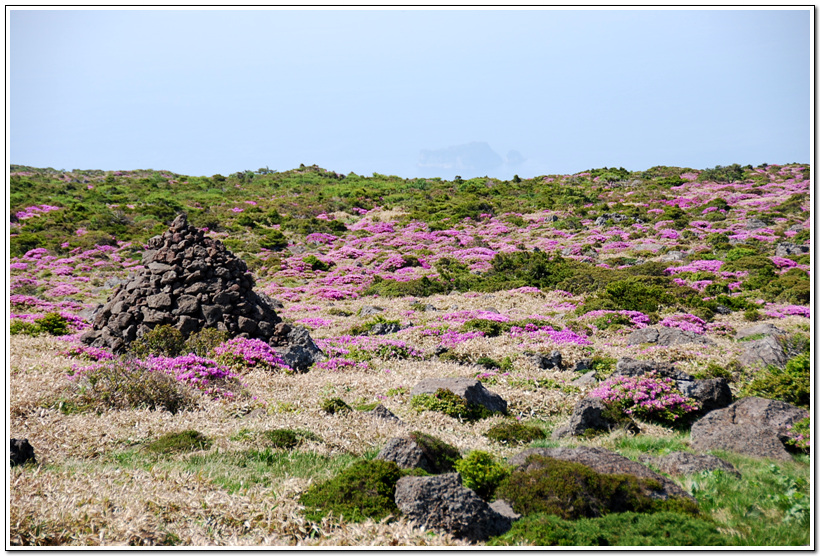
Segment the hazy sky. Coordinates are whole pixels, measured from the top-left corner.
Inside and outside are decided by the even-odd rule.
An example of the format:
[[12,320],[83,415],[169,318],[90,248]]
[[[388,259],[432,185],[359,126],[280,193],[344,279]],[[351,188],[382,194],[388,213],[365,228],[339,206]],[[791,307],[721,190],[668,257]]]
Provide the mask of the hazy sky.
[[810,10],[795,11],[625,10],[430,11],[276,10],[248,11],[12,10],[10,14],[10,163],[44,167],[115,170],[149,168],[193,175],[226,174],[263,167],[283,171],[305,163],[344,173],[454,178],[487,175],[503,178],[574,172],[608,165],[640,171],[659,164],[707,168],[715,165],[810,162]]

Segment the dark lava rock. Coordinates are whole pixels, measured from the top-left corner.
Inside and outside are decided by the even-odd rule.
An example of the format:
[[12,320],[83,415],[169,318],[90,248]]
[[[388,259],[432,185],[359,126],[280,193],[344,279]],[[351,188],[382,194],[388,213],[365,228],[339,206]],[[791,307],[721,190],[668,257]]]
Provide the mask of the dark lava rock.
[[[553,438],[560,438],[566,436],[581,436],[589,430],[602,431],[612,431],[620,425],[615,421],[605,416],[605,406],[600,398],[593,397],[589,397],[581,400],[577,403],[567,425],[555,429],[552,435]],[[637,426],[630,421],[627,422],[632,424],[624,425],[633,432],[637,432]]]
[[785,443],[788,438],[786,433],[790,426],[809,415],[807,411],[785,402],[755,397],[746,397],[722,409],[712,411],[694,423],[691,430],[691,439],[692,447],[699,451],[720,450],[727,450],[756,457],[765,457],[782,460],[790,460],[791,456],[785,448]]
[[455,537],[476,541],[483,541],[493,536],[502,534],[510,529],[513,513],[508,507],[498,512],[473,491],[462,486],[460,474],[450,473],[441,475],[425,477],[408,476],[400,478],[396,487],[395,500],[399,510],[413,522],[423,527],[453,534]]
[[673,452],[666,455],[654,458],[647,456],[641,458],[642,461],[650,462],[658,466],[661,471],[670,475],[682,476],[683,475],[693,475],[706,471],[721,470],[740,479],[741,475],[731,463],[715,456],[704,454],[695,454],[687,452]]
[[487,390],[477,379],[461,378],[433,378],[424,380],[415,385],[411,391],[411,397],[420,394],[434,394],[439,389],[449,390],[470,403],[478,404],[493,412],[507,413],[507,402],[497,394]]
[[10,438],[10,466],[22,465],[28,463],[36,463],[35,451],[27,439],[18,439]]
[[763,339],[745,342],[744,350],[738,360],[741,365],[746,368],[763,368],[771,365],[780,368],[784,368],[788,360],[787,354],[781,344],[775,336],[767,336]]

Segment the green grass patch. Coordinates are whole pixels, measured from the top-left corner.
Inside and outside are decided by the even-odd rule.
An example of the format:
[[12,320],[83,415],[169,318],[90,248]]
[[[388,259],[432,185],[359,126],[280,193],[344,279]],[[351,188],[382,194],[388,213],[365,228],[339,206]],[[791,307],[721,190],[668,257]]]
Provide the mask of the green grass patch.
[[672,512],[661,512],[645,514],[630,511],[596,518],[582,518],[575,520],[566,520],[554,515],[538,514],[526,517],[514,523],[510,531],[490,541],[489,546],[522,545],[549,546],[719,546],[727,544],[730,539],[720,534],[714,523],[695,517]]
[[527,444],[534,441],[546,438],[546,433],[540,428],[535,426],[523,424],[516,421],[505,421],[490,428],[483,436],[502,444],[518,445],[523,444]]
[[212,444],[212,440],[206,436],[194,430],[186,430],[179,432],[166,434],[147,444],[144,447],[147,451],[160,454],[169,454],[192,451],[209,449]]

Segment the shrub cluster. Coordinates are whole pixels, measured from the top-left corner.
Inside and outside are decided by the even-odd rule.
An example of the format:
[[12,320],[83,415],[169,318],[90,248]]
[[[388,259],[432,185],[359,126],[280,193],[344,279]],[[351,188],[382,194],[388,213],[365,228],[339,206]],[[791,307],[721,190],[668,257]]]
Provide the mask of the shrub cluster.
[[811,362],[809,353],[803,353],[789,360],[784,369],[773,366],[769,366],[763,371],[757,374],[744,391],[747,395],[779,400],[803,407],[809,407],[811,395]]
[[499,484],[510,474],[506,467],[496,462],[493,456],[487,452],[479,450],[473,450],[466,457],[455,462],[455,469],[461,475],[463,486],[471,489],[486,500],[491,499]]
[[546,435],[543,430],[535,426],[522,424],[516,421],[505,421],[490,428],[483,436],[500,443],[514,445],[527,444],[534,441],[546,438]]
[[685,397],[677,390],[672,379],[659,377],[654,372],[635,377],[617,376],[609,378],[596,388],[590,392],[589,396],[599,398],[611,409],[627,415],[650,420],[655,420],[670,424],[675,422],[685,415],[695,412],[699,409],[695,401]]

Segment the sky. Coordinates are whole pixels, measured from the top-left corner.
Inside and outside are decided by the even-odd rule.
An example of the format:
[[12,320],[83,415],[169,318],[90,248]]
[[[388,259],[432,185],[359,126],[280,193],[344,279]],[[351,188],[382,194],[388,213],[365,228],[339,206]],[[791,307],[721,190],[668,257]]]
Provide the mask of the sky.
[[812,11],[800,10],[201,10],[8,10],[7,128],[11,163],[60,169],[159,170],[201,176],[267,168],[282,171],[313,164],[341,173],[397,175],[403,177],[529,177],[607,167],[643,170],[659,165],[705,168],[717,165],[810,162]]

